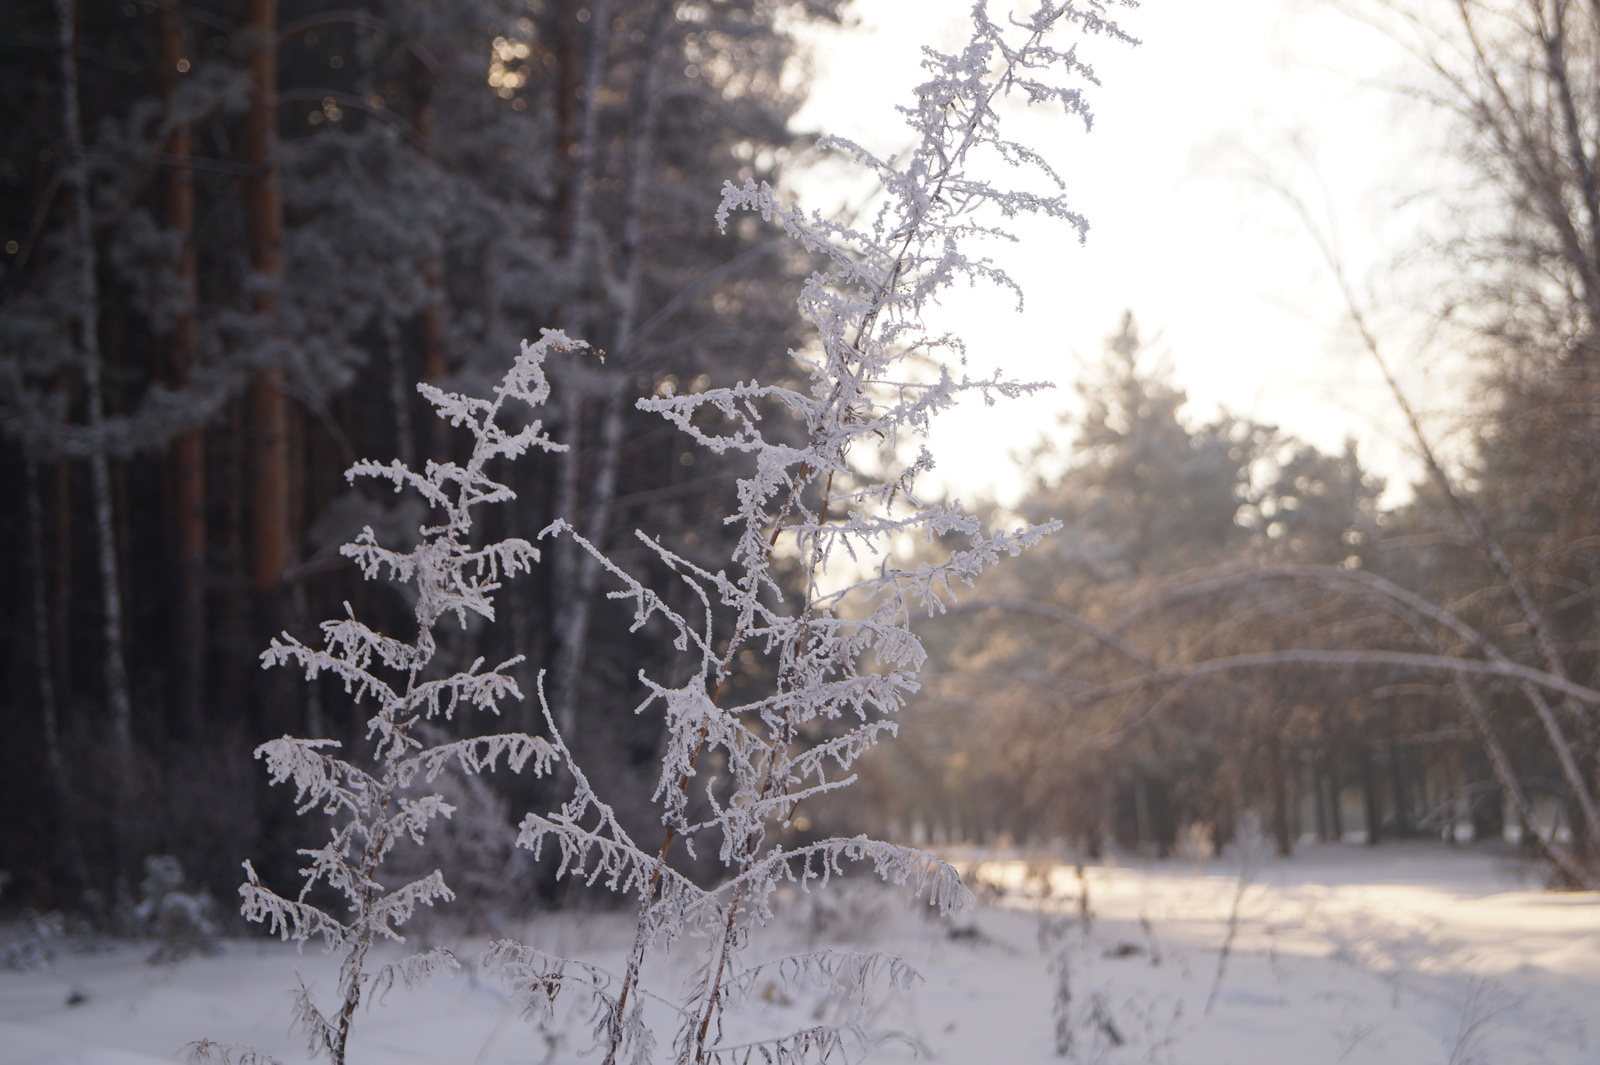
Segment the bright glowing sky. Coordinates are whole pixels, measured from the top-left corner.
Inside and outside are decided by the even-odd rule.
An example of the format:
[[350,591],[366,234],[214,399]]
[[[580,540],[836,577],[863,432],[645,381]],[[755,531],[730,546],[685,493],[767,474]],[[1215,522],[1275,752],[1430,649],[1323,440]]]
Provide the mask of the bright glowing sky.
[[[1024,405],[956,410],[933,442],[942,473],[959,495],[1014,498],[1026,476],[1009,458],[1047,432],[1066,439],[1055,418],[1075,402],[1071,386],[1130,307],[1189,395],[1191,417],[1209,417],[1220,407],[1269,422],[1330,450],[1354,434],[1367,464],[1397,482],[1412,479],[1414,467],[1395,435],[1396,411],[1345,325],[1337,290],[1305,228],[1259,176],[1291,186],[1334,220],[1351,273],[1382,307],[1405,304],[1393,273],[1380,270],[1417,239],[1419,207],[1401,208],[1404,196],[1427,185],[1426,130],[1399,116],[1395,93],[1368,85],[1394,77],[1400,60],[1383,38],[1314,0],[1146,0],[1118,18],[1143,44],[1134,48],[1092,38],[1082,48],[1103,83],[1091,92],[1096,119],[1091,134],[1061,115],[1030,117],[1023,129],[1069,179],[1069,195],[1093,227],[1083,248],[1067,230],[1026,222],[1023,243],[990,251],[1025,287],[1029,303],[1023,316],[1011,317],[1004,301],[959,293],[945,304],[953,326],[968,340],[978,369],[997,362],[1016,377],[1057,381],[1057,389]],[[857,26],[815,36],[815,78],[801,125],[849,136],[885,153],[910,143],[893,105],[909,100],[922,42],[951,49],[964,40],[967,0],[856,0]],[[848,195],[824,171],[795,182],[804,202],[827,211]],[[1426,406],[1440,406],[1441,385],[1413,369],[1405,380]]]

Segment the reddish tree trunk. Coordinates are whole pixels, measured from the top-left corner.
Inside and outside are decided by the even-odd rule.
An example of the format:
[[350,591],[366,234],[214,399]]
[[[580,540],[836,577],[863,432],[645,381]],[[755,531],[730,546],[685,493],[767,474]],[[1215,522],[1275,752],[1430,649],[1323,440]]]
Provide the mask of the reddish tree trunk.
[[[169,454],[170,520],[176,557],[176,632],[174,696],[180,716],[192,736],[200,730],[205,653],[205,569],[207,541],[205,515],[205,455],[203,430],[197,425],[175,437]],[[181,248],[174,274],[181,304],[167,339],[168,376],[176,392],[190,387],[198,356],[197,283],[191,133],[188,123],[171,127],[163,148],[170,161],[162,191],[166,225],[180,236]],[[158,57],[163,98],[170,112],[181,73],[188,69],[181,0],[158,6]]]
[[[253,310],[265,319],[277,314],[283,262],[283,216],[281,178],[274,156],[277,138],[277,0],[250,0],[249,23],[254,43],[249,62],[252,87],[246,134],[246,160],[254,169],[248,188],[248,232],[257,289],[253,297]],[[252,552],[252,589],[263,604],[277,599],[290,558],[290,527],[289,412],[283,368],[273,365],[258,371],[250,393],[251,434],[250,441]]]
[[[419,327],[421,350],[420,378],[430,384],[439,385],[448,373],[448,360],[445,341],[446,319],[446,299],[442,253],[435,249],[423,263],[423,280],[428,300],[420,316]],[[433,95],[438,79],[438,74],[414,54],[410,61],[410,77],[414,104],[412,123],[424,146],[424,157],[431,162],[434,157],[434,116]],[[448,459],[449,426],[445,419],[430,417],[424,420],[428,427],[425,455],[437,461]]]
[[[250,479],[250,584],[254,606],[256,642],[283,631],[289,618],[284,584],[293,560],[293,429],[284,368],[270,363],[256,373],[249,392],[248,468]],[[249,0],[249,19],[253,48],[248,60],[252,86],[245,141],[246,159],[253,169],[247,192],[247,222],[255,285],[251,307],[273,337],[283,271],[283,208],[281,176],[276,157],[278,113],[277,90],[277,0]],[[260,736],[283,734],[299,726],[290,708],[299,700],[284,671],[274,671],[272,678],[253,686],[258,693],[256,727]]]

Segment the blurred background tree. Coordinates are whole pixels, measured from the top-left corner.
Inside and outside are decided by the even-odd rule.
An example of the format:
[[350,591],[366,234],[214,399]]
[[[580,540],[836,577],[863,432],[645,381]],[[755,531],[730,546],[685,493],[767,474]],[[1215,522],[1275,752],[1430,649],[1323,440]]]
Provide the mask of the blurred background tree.
[[1342,5],[1391,36],[1417,61],[1405,90],[1449,136],[1458,183],[1436,193],[1453,230],[1424,249],[1448,280],[1435,296],[1473,399],[1459,430],[1468,443],[1443,452],[1395,381],[1395,357],[1337,261],[1337,240],[1318,232],[1362,343],[1390,383],[1426,478],[1384,506],[1384,484],[1363,470],[1353,444],[1327,455],[1278,430],[1223,418],[1201,425],[1181,418],[1182,392],[1140,366],[1130,318],[1083,389],[1084,411],[1063,476],[1040,482],[1018,509],[1067,523],[1055,546],[975,591],[944,637],[960,646],[968,672],[947,678],[928,705],[951,749],[917,751],[946,814],[902,813],[938,836],[1066,838],[1092,854],[1106,838],[1165,854],[1189,825],[1218,844],[1243,806],[1260,808],[1282,854],[1300,837],[1381,839],[1392,834],[1498,835],[1509,827],[1568,885],[1600,884],[1600,818],[1593,795],[1600,770],[1600,692],[1596,692],[1600,441],[1596,386],[1600,261],[1600,9],[1564,0],[1461,0],[1443,6],[1392,1]]

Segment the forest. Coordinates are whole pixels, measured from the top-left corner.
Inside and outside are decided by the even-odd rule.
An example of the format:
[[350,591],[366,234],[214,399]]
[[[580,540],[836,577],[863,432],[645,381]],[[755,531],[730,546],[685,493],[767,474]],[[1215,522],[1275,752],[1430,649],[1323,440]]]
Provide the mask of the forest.
[[[291,831],[292,813],[270,800],[251,750],[282,734],[359,736],[367,715],[340,692],[260,670],[258,658],[274,634],[308,633],[345,603],[405,622],[411,604],[367,585],[336,548],[364,526],[415,538],[419,504],[342,478],[359,457],[448,460],[463,445],[414,390],[417,380],[470,388],[496,379],[520,340],[553,326],[590,341],[595,354],[560,367],[562,457],[515,471],[519,505],[495,532],[531,536],[557,514],[572,515],[595,542],[619,541],[645,520],[712,558],[727,542],[713,519],[732,481],[715,456],[692,454],[631,402],[658,389],[750,376],[796,341],[795,300],[807,263],[746,226],[719,237],[710,222],[723,181],[772,177],[807,140],[787,126],[800,95],[786,74],[797,20],[837,18],[835,2],[464,3],[25,3],[4,10],[3,405],[5,575],[5,823],[0,864],[15,877],[5,899],[78,909],[88,897],[109,914],[148,854],[176,854],[192,875],[230,895],[241,859]],[[524,683],[545,667],[559,718],[585,711],[584,741],[625,775],[655,754],[651,726],[632,721],[632,673],[662,651],[646,638],[621,637],[569,542],[560,560],[523,584],[481,653],[528,656]]]
[[[113,929],[132,922],[149,857],[172,855],[195,887],[231,899],[247,857],[266,879],[290,880],[309,829],[252,754],[281,735],[368,743],[370,711],[334,677],[259,668],[274,637],[314,641],[321,620],[351,613],[410,639],[417,592],[368,580],[340,547],[369,526],[387,546],[414,547],[427,517],[420,501],[343,473],[357,461],[464,462],[473,441],[435,415],[415,383],[484,395],[523,341],[557,328],[584,344],[548,366],[555,398],[540,417],[565,450],[494,467],[517,501],[485,519],[484,536],[533,540],[558,517],[680,612],[692,597],[634,528],[671,542],[676,557],[714,574],[736,548],[737,453],[700,447],[636,403],[797,374],[784,353],[808,343],[796,302],[825,254],[744,216],[713,226],[724,181],[778,185],[817,139],[790,122],[805,94],[799,27],[848,17],[847,0],[127,0],[27,0],[0,11],[0,581],[2,906],[71,911]],[[872,830],[898,842],[1057,841],[1080,855],[1225,847],[1246,812],[1259,812],[1280,855],[1306,840],[1515,838],[1562,887],[1600,886],[1600,650],[1595,640],[1600,574],[1600,15],[1560,0],[1459,1],[1425,17],[1396,3],[1366,12],[1418,54],[1418,95],[1449,128],[1476,198],[1472,223],[1434,253],[1460,268],[1438,302],[1476,396],[1446,451],[1395,386],[1424,478],[1388,496],[1353,444],[1328,454],[1282,428],[1230,417],[1195,421],[1131,313],[1115,320],[1098,370],[1077,384],[1083,412],[1039,447],[1027,499],[987,516],[1062,528],[917,623],[934,660],[895,740],[862,764],[857,788],[809,804],[805,832]],[[493,728],[564,737],[628,825],[646,825],[669,722],[640,713],[639,671],[672,673],[674,632],[634,625],[613,573],[575,539],[542,542],[547,560],[498,593],[496,623],[440,636],[448,660],[505,662],[521,690],[548,698],[507,703]],[[505,774],[454,784],[458,817],[434,837],[493,904],[533,905],[558,891],[553,859],[512,850],[513,825],[571,783]],[[783,680],[758,655],[726,678],[733,698],[751,701]],[[1384,372],[1406,352],[1371,330],[1349,286],[1351,319]],[[773,405],[766,432],[799,445],[806,427]],[[804,568],[777,554],[773,588],[804,585]],[[687,876],[715,877],[704,855],[681,859]]]

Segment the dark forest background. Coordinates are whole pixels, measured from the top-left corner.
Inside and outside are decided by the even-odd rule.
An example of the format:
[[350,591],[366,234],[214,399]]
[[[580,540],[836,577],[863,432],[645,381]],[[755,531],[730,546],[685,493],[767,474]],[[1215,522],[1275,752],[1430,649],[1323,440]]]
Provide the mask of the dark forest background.
[[[0,245],[0,868],[12,878],[0,903],[115,915],[135,893],[148,855],[176,855],[195,884],[230,898],[244,857],[286,883],[297,839],[313,834],[250,756],[257,743],[288,733],[362,744],[366,714],[336,683],[259,670],[258,653],[282,629],[308,640],[347,603],[377,628],[407,638],[412,610],[396,586],[365,582],[337,548],[365,525],[403,546],[425,516],[419,503],[341,477],[354,459],[448,460],[466,443],[430,415],[414,383],[485,392],[525,337],[560,327],[595,350],[551,368],[560,399],[546,426],[573,449],[497,472],[518,494],[485,535],[530,537],[562,515],[620,563],[647,572],[654,556],[627,546],[643,526],[712,569],[726,554],[735,468],[631,405],[637,395],[771,375],[800,337],[793,299],[810,264],[754,219],[718,234],[711,220],[723,180],[779,180],[809,142],[789,124],[800,102],[795,26],[840,18],[845,0],[128,0],[28,0],[0,6]],[[1041,445],[1023,516],[1066,524],[1046,547],[987,578],[925,631],[940,666],[900,741],[876,757],[848,804],[814,809],[813,820],[919,839],[1061,840],[1089,855],[1113,844],[1160,854],[1225,844],[1245,810],[1260,810],[1281,854],[1302,838],[1495,837],[1512,831],[1565,885],[1600,883],[1600,692],[1600,25],[1593,7],[1509,0],[1404,23],[1424,71],[1412,95],[1437,118],[1472,189],[1471,224],[1429,251],[1455,273],[1438,301],[1475,394],[1445,457],[1399,396],[1426,477],[1410,492],[1387,497],[1352,445],[1330,454],[1243,418],[1191,419],[1130,314],[1116,325],[1101,368],[1080,384],[1084,414]],[[499,623],[462,632],[444,652],[454,662],[527,656],[517,675],[525,692],[542,669],[554,713],[597,778],[622,789],[624,815],[642,818],[660,730],[634,713],[636,671],[666,664],[671,650],[612,611],[598,573],[564,540],[499,603]],[[484,892],[541,892],[550,876],[510,852],[510,825],[549,788],[512,777],[457,786],[461,814],[440,837]],[[1380,364],[1402,357],[1371,333],[1349,285],[1356,329]],[[522,703],[510,719],[455,727],[539,729],[535,705]]]
[[[719,235],[712,220],[724,180],[774,179],[808,142],[788,125],[800,100],[792,27],[838,16],[838,0],[486,0],[25,2],[0,11],[0,498],[1,647],[0,866],[12,876],[7,901],[110,912],[136,888],[146,855],[175,854],[196,881],[229,898],[243,857],[289,865],[299,832],[288,796],[270,794],[252,748],[285,732],[361,743],[366,715],[337,685],[259,669],[258,654],[280,629],[308,639],[347,603],[389,633],[415,625],[397,586],[365,583],[337,548],[368,523],[389,543],[406,544],[426,515],[418,502],[342,478],[356,457],[450,460],[465,446],[415,393],[418,380],[479,394],[497,381],[523,338],[560,327],[595,350],[552,369],[562,399],[546,425],[571,451],[501,472],[519,495],[489,536],[533,536],[559,513],[624,563],[648,566],[650,555],[627,547],[634,526],[648,525],[708,562],[722,555],[734,472],[631,404],[636,395],[770,374],[798,335],[794,296],[809,265],[753,223]],[[459,636],[452,660],[525,654],[523,691],[541,669],[558,719],[583,714],[581,747],[611,778],[643,784],[657,730],[632,716],[634,674],[665,650],[614,617],[567,540],[502,603],[499,624]],[[503,793],[461,797],[504,825],[538,796],[514,780]],[[526,702],[506,726],[535,730],[538,710]]]

